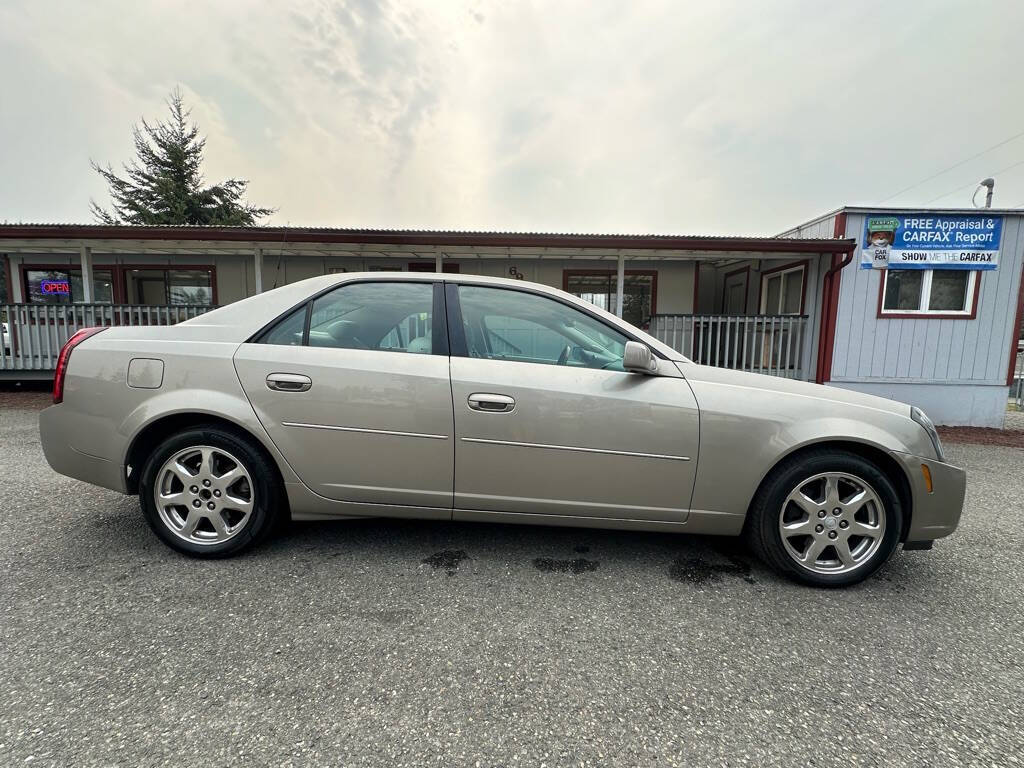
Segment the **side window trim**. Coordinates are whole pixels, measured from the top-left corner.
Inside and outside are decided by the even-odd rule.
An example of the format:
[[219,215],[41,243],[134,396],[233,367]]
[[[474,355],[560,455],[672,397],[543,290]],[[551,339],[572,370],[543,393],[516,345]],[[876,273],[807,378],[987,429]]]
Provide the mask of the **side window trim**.
[[446,323],[448,331],[448,338],[450,355],[454,357],[469,357],[465,332],[458,292],[460,283],[450,282],[445,282]]
[[314,298],[309,298],[306,303],[302,340],[301,346],[305,347],[309,347],[309,336]]
[[432,310],[432,325],[431,329],[432,343],[432,355],[449,356],[449,340],[448,325],[446,313],[445,287],[443,282],[437,280],[433,285]]
[[460,281],[446,281],[446,292],[450,346],[450,355],[456,357],[469,357],[465,336],[463,320],[458,295],[459,286],[489,288],[536,296],[554,301],[576,311],[580,312],[609,330],[628,339],[648,346],[653,354],[660,359],[668,359],[664,354],[626,330],[610,324],[602,318],[571,302],[566,301],[560,297],[525,287],[515,287],[503,285]]

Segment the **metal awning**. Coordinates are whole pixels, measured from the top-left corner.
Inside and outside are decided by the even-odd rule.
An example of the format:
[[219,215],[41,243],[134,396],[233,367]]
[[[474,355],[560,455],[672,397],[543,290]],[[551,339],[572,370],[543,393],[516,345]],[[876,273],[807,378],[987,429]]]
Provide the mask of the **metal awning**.
[[625,260],[727,260],[757,258],[784,258],[799,254],[828,254],[852,252],[853,240],[633,234],[600,234],[354,229],[274,227],[124,226],[57,224],[0,225],[0,252],[15,253],[78,253],[84,247],[104,253],[198,254],[251,255],[258,249],[269,256],[374,256],[404,258],[434,258],[439,253],[446,257],[469,259],[512,258]]
[[123,226],[68,224],[0,224],[0,253],[17,254],[50,253],[79,254],[86,302],[91,301],[93,254],[238,255],[254,259],[256,292],[262,291],[264,258],[299,256],[365,257],[434,260],[436,271],[441,272],[445,259],[542,259],[614,261],[617,271],[617,294],[622,302],[625,263],[637,261],[699,261],[719,264],[748,259],[775,259],[852,253],[856,243],[851,239],[830,239],[639,234],[604,234],[274,227],[171,226]]

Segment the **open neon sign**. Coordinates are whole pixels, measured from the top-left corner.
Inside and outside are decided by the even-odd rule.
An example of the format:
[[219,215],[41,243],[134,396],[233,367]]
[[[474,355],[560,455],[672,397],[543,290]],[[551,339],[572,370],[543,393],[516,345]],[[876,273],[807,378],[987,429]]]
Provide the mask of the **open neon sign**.
[[68,280],[45,280],[41,282],[41,290],[43,294],[52,295],[54,294],[65,295],[70,295],[70,284]]

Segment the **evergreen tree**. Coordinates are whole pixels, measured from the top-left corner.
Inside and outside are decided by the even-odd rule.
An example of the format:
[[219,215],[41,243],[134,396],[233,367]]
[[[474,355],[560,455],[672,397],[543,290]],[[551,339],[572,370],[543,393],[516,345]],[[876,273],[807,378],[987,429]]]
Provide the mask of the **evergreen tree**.
[[143,119],[141,125],[132,128],[137,158],[124,165],[125,177],[118,176],[109,165],[104,168],[93,162],[92,167],[108,182],[113,211],[107,211],[90,200],[91,211],[98,222],[107,224],[158,225],[172,224],[252,226],[275,210],[253,206],[242,200],[248,180],[231,179],[204,188],[201,168],[206,138],[199,136],[198,127],[189,121],[190,111],[184,107],[180,89],[175,88],[167,102],[171,117],[152,126]]

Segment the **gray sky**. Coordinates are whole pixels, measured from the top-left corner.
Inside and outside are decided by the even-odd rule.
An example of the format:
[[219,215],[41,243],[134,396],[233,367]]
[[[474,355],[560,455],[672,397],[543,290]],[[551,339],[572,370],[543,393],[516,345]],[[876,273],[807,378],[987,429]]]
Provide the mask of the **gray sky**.
[[[873,204],[1023,130],[1024,2],[649,2],[613,0],[354,2],[60,2],[4,0],[0,8],[0,221],[87,222],[90,196],[106,205],[105,189],[88,160],[118,164],[132,155],[130,127],[141,117],[163,117],[165,96],[179,83],[208,142],[206,171],[209,179],[237,176],[250,179],[249,200],[278,208],[271,223],[297,225],[710,234],[771,234],[842,204]],[[897,204],[931,204],[967,205],[976,180],[996,174],[996,206],[1024,206],[1024,141],[1022,137],[888,201]]]

